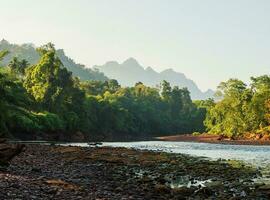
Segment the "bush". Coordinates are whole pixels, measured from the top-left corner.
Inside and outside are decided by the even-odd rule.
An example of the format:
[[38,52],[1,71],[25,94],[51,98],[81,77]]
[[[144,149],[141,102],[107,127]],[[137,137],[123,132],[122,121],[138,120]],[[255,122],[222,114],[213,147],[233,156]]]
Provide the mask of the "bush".
[[9,127],[10,127],[12,131],[21,132],[35,133],[42,132],[55,131],[64,129],[63,121],[60,119],[58,115],[51,113],[47,112],[43,112],[37,113],[22,109],[18,109],[11,112],[10,111]]
[[202,134],[199,132],[193,132],[192,135],[194,136],[198,136]]
[[42,126],[42,131],[46,132],[47,131],[55,131],[64,129],[64,124],[62,120],[60,119],[58,115],[52,113],[46,112],[42,112],[44,113],[39,113],[35,114],[38,118],[40,126]]
[[30,132],[28,133],[36,132],[40,131],[42,128],[42,126],[40,126],[38,118],[35,115],[28,111],[21,109],[17,109],[19,110],[14,110],[10,112],[10,117],[8,122],[8,126],[9,126],[11,130],[18,132]]

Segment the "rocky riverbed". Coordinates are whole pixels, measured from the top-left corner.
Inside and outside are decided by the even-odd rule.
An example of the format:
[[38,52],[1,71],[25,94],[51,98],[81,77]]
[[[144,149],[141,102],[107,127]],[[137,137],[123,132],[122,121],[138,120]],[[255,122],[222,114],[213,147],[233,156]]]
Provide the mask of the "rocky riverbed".
[[205,159],[178,154],[144,151],[122,148],[100,147],[87,148],[79,147],[67,147],[43,145],[26,145],[25,151],[12,160],[8,167],[1,167],[0,172],[0,199],[102,199],[214,199],[270,199],[270,185],[265,185],[261,183],[255,183],[252,179],[261,175],[255,168],[247,166],[240,162],[232,161],[209,161]]

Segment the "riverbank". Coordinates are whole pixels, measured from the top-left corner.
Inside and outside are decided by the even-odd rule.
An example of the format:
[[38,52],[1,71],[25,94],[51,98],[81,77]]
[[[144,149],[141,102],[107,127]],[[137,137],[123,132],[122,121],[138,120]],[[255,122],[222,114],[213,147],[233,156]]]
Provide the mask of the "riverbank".
[[226,138],[216,135],[203,134],[199,135],[185,134],[180,134],[182,135],[166,136],[160,137],[156,137],[156,139],[163,141],[169,141],[188,142],[199,142],[206,143],[225,144],[245,145],[270,145],[270,140],[266,140],[260,139],[257,140],[253,139],[242,138],[236,139],[232,139]]
[[0,183],[1,191],[5,191],[0,194],[0,199],[204,199],[208,198],[217,199],[237,199],[241,198],[250,199],[268,199],[270,192],[270,185],[255,184],[252,179],[258,176],[259,172],[252,168],[235,161],[226,162],[224,161],[209,161],[202,158],[188,156],[180,154],[171,154],[158,152],[131,150],[133,149],[102,147],[87,148],[77,147],[66,147],[42,145],[26,145],[26,150],[10,162],[10,166],[5,169],[1,168],[0,173]]

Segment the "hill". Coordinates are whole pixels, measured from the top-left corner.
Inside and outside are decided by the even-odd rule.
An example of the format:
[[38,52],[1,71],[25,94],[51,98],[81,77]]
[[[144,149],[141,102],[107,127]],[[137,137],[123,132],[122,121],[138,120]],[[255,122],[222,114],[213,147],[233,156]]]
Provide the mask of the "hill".
[[[3,40],[0,41],[0,51],[3,50],[7,50],[10,52],[5,58],[2,62],[2,64],[7,65],[13,57],[17,57],[20,59],[25,59],[31,64],[36,64],[38,61],[40,57],[34,45],[29,43],[27,44],[18,45],[16,44],[12,44],[7,41],[3,39]],[[108,79],[104,74],[95,69],[86,68],[84,65],[76,63],[72,59],[65,55],[65,53],[63,49],[58,49],[57,52],[56,52],[63,64],[67,69],[73,73],[73,75],[78,77],[82,80],[99,80],[103,81]]]
[[[164,80],[170,82],[172,86],[187,87],[191,94],[192,99],[203,99],[212,98],[214,94],[214,91],[210,90],[203,92],[200,90],[193,80],[189,79],[182,73],[177,72],[172,69],[167,69],[159,73],[150,67],[145,68],[138,63],[138,61],[133,58],[129,58],[121,64],[115,61],[108,62],[103,65],[99,66],[97,65],[92,68],[87,68],[83,65],[77,63],[66,55],[63,49],[58,49],[56,53],[66,68],[73,73],[73,75],[78,77],[82,80],[99,80],[103,81],[109,78],[118,80],[119,83],[124,86],[134,86],[135,83],[140,81],[149,86],[157,86]],[[4,39],[0,41],[0,50],[7,50],[10,52],[5,58],[2,62],[2,64],[7,65],[14,56],[18,57],[20,59],[25,59],[31,64],[37,63],[40,57],[36,49],[35,45],[28,43],[20,45],[16,44],[12,44]]]
[[121,85],[126,86],[133,86],[136,82],[140,81],[149,86],[155,86],[159,85],[162,80],[166,80],[172,84],[170,85],[182,87],[187,87],[191,94],[192,99],[203,99],[212,98],[214,94],[214,91],[209,89],[208,91],[202,92],[198,87],[193,80],[189,79],[182,73],[177,72],[172,69],[167,69],[159,73],[150,67],[145,68],[138,63],[138,61],[133,58],[129,58],[121,64],[115,61],[108,62],[103,65],[99,66],[93,66],[110,78],[117,79]]

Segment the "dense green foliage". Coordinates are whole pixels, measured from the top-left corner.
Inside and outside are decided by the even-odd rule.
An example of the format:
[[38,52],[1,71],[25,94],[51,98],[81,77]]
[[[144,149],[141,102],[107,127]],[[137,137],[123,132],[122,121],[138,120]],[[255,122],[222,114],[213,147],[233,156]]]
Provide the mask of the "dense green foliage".
[[[62,61],[57,50],[50,43],[32,51],[38,54],[39,59],[34,62],[28,58],[23,58],[19,55],[10,58],[10,48],[6,50],[0,51],[0,135],[11,137],[34,139],[35,138],[59,139],[66,140],[78,137],[122,140],[135,138],[148,138],[154,136],[179,133],[204,132],[206,127],[207,131],[212,134],[219,134],[233,138],[254,134],[261,137],[270,135],[270,76],[252,77],[250,86],[237,79],[231,79],[220,84],[217,91],[220,101],[215,102],[211,99],[202,101],[199,100],[192,102],[189,92],[186,88],[172,87],[169,82],[163,81],[159,88],[149,87],[140,82],[136,83],[133,87],[121,87],[116,80],[86,80],[78,79],[73,73],[68,70]],[[9,56],[9,63],[3,62]],[[65,63],[73,61],[66,60]]]
[[[15,56],[0,72],[0,131],[2,135],[33,139],[33,138],[68,139],[83,135],[87,138],[112,139],[118,140],[142,138],[147,138],[159,135],[181,133],[190,133],[194,131],[204,131],[203,121],[206,113],[206,108],[203,101],[192,103],[189,92],[186,88],[171,87],[169,83],[165,81],[162,82],[160,89],[145,86],[143,83],[139,82],[132,87],[121,87],[116,80],[97,81],[82,81],[72,75],[63,64],[52,44],[47,44],[37,49],[40,59],[36,64],[32,65],[25,60]],[[1,58],[7,56],[7,52],[1,52]]]
[[221,83],[218,88],[219,89],[218,93],[223,99],[215,104],[210,104],[205,122],[205,124],[209,132],[215,134],[222,134],[231,138],[247,135],[251,133],[259,134],[261,138],[264,135],[268,135],[270,131],[269,127],[270,123],[269,119],[270,85],[270,76],[265,75],[258,77],[252,77],[250,86],[248,87],[245,83],[240,80],[235,79],[231,79],[226,82]]

